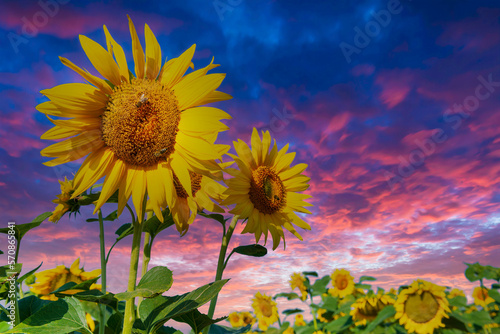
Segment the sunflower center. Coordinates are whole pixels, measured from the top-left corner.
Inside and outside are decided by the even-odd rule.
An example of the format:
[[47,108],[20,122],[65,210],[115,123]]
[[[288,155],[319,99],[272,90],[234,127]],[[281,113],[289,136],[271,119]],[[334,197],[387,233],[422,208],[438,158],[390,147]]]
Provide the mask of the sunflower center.
[[343,290],[348,287],[348,282],[346,278],[342,277],[336,280],[336,285],[338,289]]
[[[194,195],[201,189],[201,185],[202,175],[193,172],[189,172],[191,183],[192,196],[196,196]],[[176,177],[175,172],[173,175],[174,185],[177,195],[180,198],[188,198],[188,195],[177,176]]]
[[176,97],[171,90],[163,86],[160,82],[146,79],[133,79],[131,83],[125,83],[114,88],[105,112],[102,116],[101,124],[103,141],[116,155],[120,159],[129,164],[136,166],[151,166],[156,164],[161,160],[166,160],[173,152],[181,113],[178,109]]
[[426,323],[433,319],[436,315],[439,309],[439,305],[437,301],[433,295],[429,292],[425,291],[420,295],[416,294],[410,295],[405,303],[405,312],[411,320],[417,323]]
[[271,317],[272,315],[272,305],[271,305],[268,303],[263,303],[261,304],[261,308],[262,314],[266,317]]
[[255,207],[261,212],[267,214],[272,214],[283,208],[286,204],[286,192],[283,183],[277,174],[268,166],[261,166],[252,172],[252,179],[250,184],[249,197]]

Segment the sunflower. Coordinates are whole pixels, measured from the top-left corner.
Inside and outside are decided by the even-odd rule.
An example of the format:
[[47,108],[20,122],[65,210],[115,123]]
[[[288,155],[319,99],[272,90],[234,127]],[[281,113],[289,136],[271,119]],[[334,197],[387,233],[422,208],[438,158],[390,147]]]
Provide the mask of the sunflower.
[[232,326],[233,327],[242,327],[248,325],[248,324],[253,325],[256,321],[256,320],[252,315],[250,312],[233,312],[229,314],[228,319],[228,320]]
[[73,192],[73,181],[69,180],[65,177],[64,181],[57,181],[60,183],[61,195],[56,195],[57,199],[51,201],[57,205],[52,214],[48,219],[50,222],[57,223],[67,211],[73,212],[77,212],[79,210],[79,206],[76,199],[70,199]]
[[344,269],[336,269],[331,275],[331,277],[333,288],[328,290],[328,293],[333,296],[343,298],[355,292],[354,278],[350,274],[350,272]]
[[252,304],[258,323],[259,329],[266,331],[268,326],[278,321],[278,311],[276,302],[272,300],[270,296],[257,292],[254,299],[252,299],[253,303]]
[[[79,268],[80,260],[78,257],[73,263],[69,269],[63,265],[60,265],[55,268],[42,271],[35,274],[36,282],[30,286],[30,290],[35,294],[39,295],[41,299],[52,300],[56,300],[58,299],[52,292],[56,290],[65,284],[70,282],[79,283],[96,278],[101,274],[101,269],[97,269],[90,272],[85,272],[83,268]],[[82,290],[65,290],[64,294],[74,294]],[[90,289],[101,289],[101,284],[92,284]]]
[[242,139],[233,143],[237,155],[231,155],[240,169],[226,168],[227,173],[234,177],[225,181],[228,186],[226,193],[228,197],[223,201],[223,205],[237,205],[229,212],[248,220],[242,233],[254,233],[257,243],[263,233],[266,243],[269,230],[273,239],[273,249],[277,248],[281,239],[285,240],[283,227],[300,239],[303,240],[291,223],[308,231],[311,227],[299,217],[294,211],[305,213],[311,213],[303,207],[312,205],[303,201],[311,196],[297,192],[307,190],[309,178],[301,174],[306,169],[307,165],[303,163],[290,167],[296,153],[287,153],[289,144],[279,151],[275,141],[271,148],[271,137],[268,131],[262,133],[262,139],[254,127],[251,138],[252,151]]
[[62,63],[82,76],[90,84],[78,83],[63,84],[40,92],[51,100],[37,106],[38,110],[47,115],[66,118],[62,120],[50,119],[56,126],[42,135],[42,139],[65,139],[42,150],[41,155],[55,158],[44,165],[53,166],[86,157],[75,176],[73,199],[103,177],[106,176],[94,214],[118,188],[118,215],[122,212],[130,196],[138,214],[142,215],[144,196],[148,194],[154,213],[162,220],[161,208],[173,205],[175,196],[174,174],[187,193],[192,198],[190,172],[211,176],[210,171],[221,170],[215,160],[220,159],[223,151],[215,143],[218,133],[228,129],[219,119],[230,119],[230,115],[219,109],[199,106],[232,98],[227,94],[217,91],[224,78],[224,74],[207,74],[208,71],[218,66],[211,62],[208,66],[184,75],[189,67],[193,67],[191,62],[195,49],[195,44],[177,58],[171,59],[162,66],[161,50],[156,38],[146,23],[145,28],[146,49],[144,53],[133,23],[129,17],[129,26],[132,39],[132,50],[135,66],[135,77],[129,70],[124,50],[111,36],[105,25],[107,50],[92,40],[80,34],[80,43],[89,60],[104,79],[93,75],[77,66],[67,59],[61,58]]
[[395,319],[399,319],[399,323],[405,326],[409,333],[415,332],[419,334],[432,334],[435,328],[444,327],[442,323],[442,317],[449,317],[446,313],[450,313],[449,304],[445,294],[445,288],[423,280],[418,279],[412,283],[409,287],[401,291],[398,296],[397,300],[394,305],[396,312]]
[[317,319],[321,321],[319,322],[329,322],[329,320],[322,315],[328,312],[327,311],[326,309],[319,308],[317,311],[316,316],[317,314]]
[[375,319],[380,311],[388,305],[394,304],[395,300],[391,296],[384,294],[380,293],[378,294],[374,294],[370,296],[364,296],[356,300],[356,302],[351,305],[351,309],[350,313],[356,326],[366,325],[367,321],[371,321]]
[[293,334],[295,333],[293,328],[292,327],[288,327],[287,329],[282,332],[282,334]]
[[296,314],[295,318],[294,325],[298,327],[299,326],[306,326],[306,322],[305,322],[302,314]]
[[458,296],[466,297],[464,292],[461,290],[457,288],[453,288],[447,295],[449,299],[451,299]]
[[301,300],[306,300],[307,296],[307,290],[304,283],[305,282],[305,278],[303,274],[299,273],[293,273],[289,282],[291,286],[291,290],[293,290],[297,287],[301,293]]
[[489,296],[487,288],[482,287],[478,287],[474,288],[472,295],[472,296],[474,300],[474,304],[481,306],[484,308],[486,308],[488,304],[489,304],[495,301],[492,297]]

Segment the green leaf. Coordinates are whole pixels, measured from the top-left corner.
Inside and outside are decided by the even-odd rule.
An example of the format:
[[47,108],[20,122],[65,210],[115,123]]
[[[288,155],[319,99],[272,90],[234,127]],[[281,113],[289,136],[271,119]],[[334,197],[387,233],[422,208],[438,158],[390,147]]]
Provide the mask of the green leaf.
[[215,325],[211,325],[208,334],[240,334],[247,333],[251,330],[251,326],[250,324],[244,327],[238,328],[232,328],[224,326],[213,324]]
[[305,276],[311,276],[318,277],[318,273],[314,271],[305,271],[301,273]]
[[225,224],[228,219],[225,219],[223,215],[219,214],[207,214],[203,212],[199,212],[197,213],[201,216],[215,220],[219,222],[224,226],[225,226]]
[[157,216],[154,216],[147,220],[144,224],[143,228],[143,232],[148,232],[153,240],[160,232],[173,225],[174,223],[173,219],[168,208],[162,211],[164,221],[163,223],[159,220]]
[[5,265],[0,267],[0,285],[7,281],[8,278],[10,277],[19,275],[22,269],[22,264],[20,263],[15,263],[17,264]]
[[500,303],[500,293],[496,290],[491,289],[489,290],[488,291],[488,295],[492,298],[497,302]]
[[287,309],[281,312],[284,314],[288,316],[288,315],[304,312],[302,309],[294,308],[296,309]]
[[106,323],[106,327],[110,329],[112,333],[120,333],[122,332],[123,320],[123,314],[122,314],[118,312],[114,312],[108,319]]
[[291,300],[299,298],[298,294],[293,292],[289,293],[279,293],[273,296],[274,301],[275,300],[280,297],[285,297],[289,300]]
[[105,305],[110,307],[117,311],[118,311],[118,299],[115,298],[114,294],[110,293],[104,294],[98,290],[87,290],[89,291],[84,291],[76,293],[77,294],[71,295],[79,300],[96,303]]
[[493,323],[493,321],[490,316],[489,313],[483,310],[482,311],[478,311],[470,313],[470,318],[472,322],[473,323],[480,326],[484,326],[484,325]]
[[227,318],[228,317],[223,317],[215,319],[212,319],[206,315],[201,313],[196,309],[188,312],[180,315],[173,318],[174,321],[186,323],[193,329],[194,333],[200,333],[206,326],[211,325]]
[[371,289],[371,285],[367,284],[364,284],[356,283],[354,284],[356,289],[360,289],[369,290]]
[[76,331],[92,334],[87,325],[85,313],[81,304],[76,298],[69,298],[65,299],[61,299],[55,302],[47,304],[24,321],[6,333],[47,334],[64,334]]
[[443,317],[442,321],[446,328],[452,330],[457,330],[461,331],[459,333],[467,332],[467,328],[465,324],[461,321],[452,315],[448,317],[450,318],[445,318]]
[[331,278],[328,274],[320,279],[317,279],[311,287],[311,295],[314,296],[321,295],[326,292],[326,287],[331,280]]
[[[112,212],[107,216],[103,218],[103,221],[113,221],[117,219],[118,218],[117,211],[118,210],[116,210]],[[97,218],[90,218],[85,221],[90,222],[96,222],[100,220]]]
[[374,320],[369,323],[364,332],[365,333],[371,333],[374,329],[376,327],[380,324],[385,320],[395,315],[396,313],[394,306],[390,305],[389,305],[385,307],[379,312],[378,312],[377,316]]
[[23,275],[17,280],[20,285],[26,278],[27,278],[35,272],[42,266],[43,262],[44,261],[42,261],[39,266],[38,266],[34,269]]
[[220,290],[228,280],[221,280],[205,285],[195,290],[185,294],[171,297],[159,296],[143,300],[139,309],[140,317],[147,329],[148,333],[153,332],[162,326],[168,320],[198,308],[209,301],[218,294]]
[[450,306],[461,307],[466,307],[467,305],[467,301],[466,297],[462,296],[457,296],[450,299],[449,298],[449,302]]
[[32,295],[19,300],[18,305],[20,317],[20,321],[22,322],[29,317],[37,312],[42,308],[48,304],[53,303],[53,301],[45,300],[40,299],[33,295]]
[[491,289],[500,289],[500,284],[498,283],[493,283],[491,287]]
[[473,264],[464,263],[468,266],[465,271],[465,275],[467,279],[471,282],[473,282],[481,279],[485,277],[483,276],[484,268],[483,266],[482,266],[477,262]]
[[352,323],[352,319],[350,315],[345,315],[347,316],[342,317],[327,324],[324,328],[329,331],[334,332],[339,332],[343,330],[348,328]]
[[69,282],[65,284],[53,292],[51,293],[56,294],[57,297],[63,297],[68,296],[67,294],[63,294],[64,291],[71,290],[89,290],[92,285],[93,284],[98,280],[100,276],[95,278],[76,284],[78,283],[73,282]]
[[131,292],[125,292],[116,294],[115,297],[119,300],[126,300],[137,297],[151,298],[161,294],[164,292],[169,290],[172,285],[173,281],[172,276],[172,272],[166,267],[158,266],[150,269],[141,279],[135,290]]
[[252,245],[240,246],[239,246],[233,249],[233,252],[244,255],[255,257],[262,257],[266,255],[267,254],[267,250],[264,246],[257,244]]
[[325,309],[329,311],[335,312],[338,308],[338,299],[339,298],[328,295],[330,296],[325,297],[321,306],[321,308]]
[[15,232],[16,239],[19,241],[28,231],[38,226],[46,219],[52,215],[52,212],[46,212],[38,216],[30,223],[13,225],[12,229],[9,227],[0,229],[0,233],[9,234],[9,230],[14,230]]
[[375,281],[376,279],[376,278],[369,276],[361,276],[359,279],[359,283],[362,283],[364,281]]
[[1,250],[0,251],[0,255],[3,254],[5,253]]
[[[128,223],[121,225],[115,232],[116,235],[118,235],[118,237],[117,241],[123,239],[125,236],[133,234],[133,227],[131,223]],[[127,235],[124,235],[125,234]]]

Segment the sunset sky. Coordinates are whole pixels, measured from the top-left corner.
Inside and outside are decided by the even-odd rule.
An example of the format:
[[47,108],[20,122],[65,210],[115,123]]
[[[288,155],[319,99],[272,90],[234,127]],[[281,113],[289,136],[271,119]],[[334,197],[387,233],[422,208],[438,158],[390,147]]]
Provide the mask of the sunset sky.
[[[47,1],[6,1],[0,3],[0,114],[0,227],[11,221],[25,224],[41,213],[55,209],[51,200],[61,192],[57,180],[74,175],[81,161],[53,168],[44,166],[40,150],[54,142],[39,139],[52,123],[34,107],[47,100],[39,91],[64,83],[83,82],[80,77],[58,61],[60,55],[97,75],[78,42],[79,33],[105,45],[104,23],[124,49],[130,64],[133,58],[126,14],[131,16],[144,47],[144,24],[148,23],[161,45],[163,57],[175,58],[196,42],[195,69],[208,65],[213,56],[220,66],[215,72],[228,73],[220,89],[234,98],[216,105],[234,117],[225,123],[231,128],[220,136],[220,143],[228,144],[239,138],[249,143],[252,128],[269,130],[280,148],[290,142],[290,150],[298,152],[294,164],[307,162],[312,209],[304,219],[312,226],[311,231],[299,231],[305,239],[301,242],[288,232],[286,251],[282,244],[262,258],[233,256],[223,276],[232,280],[223,288],[215,316],[223,316],[234,310],[250,310],[252,297],[257,291],[271,293],[289,291],[288,279],[293,272],[315,270],[322,276],[331,274],[335,268],[347,268],[356,279],[363,275],[376,276],[375,285],[388,288],[410,283],[417,278],[466,290],[470,298],[472,287],[463,274],[466,262],[500,267],[500,7],[497,1],[412,1],[380,0],[319,2],[251,0],[179,1],[99,1],[60,0],[57,5],[43,6]],[[168,294],[181,294],[214,280],[221,235],[219,223],[198,218],[182,239],[173,227],[163,232],[154,243],[151,265],[163,265],[173,270],[174,284]],[[76,218],[65,216],[57,225],[46,221],[24,238],[19,257],[26,271],[43,262],[42,270],[72,263],[78,256],[88,270],[99,268],[98,224],[85,222],[92,212],[88,206]],[[108,278],[110,292],[125,291],[131,240],[130,236],[117,245],[111,254]],[[119,220],[105,224],[107,248],[116,239],[115,229],[131,220],[125,211]],[[244,226],[239,224],[229,247],[254,243],[253,235],[240,233]],[[109,203],[103,210],[105,215],[117,208]],[[299,304],[279,302],[280,310]]]

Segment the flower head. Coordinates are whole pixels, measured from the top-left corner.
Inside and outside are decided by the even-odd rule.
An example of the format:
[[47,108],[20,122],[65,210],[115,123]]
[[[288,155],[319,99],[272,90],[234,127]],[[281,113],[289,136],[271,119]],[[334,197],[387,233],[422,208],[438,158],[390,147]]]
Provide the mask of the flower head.
[[479,286],[479,287],[474,288],[472,295],[472,296],[474,300],[474,304],[481,306],[484,308],[489,304],[495,301],[492,297],[489,296],[487,288],[483,288]]
[[464,292],[462,290],[455,288],[453,288],[448,294],[448,298],[450,299],[459,296],[466,297]]
[[295,153],[287,153],[288,145],[279,151],[275,142],[271,146],[271,137],[268,131],[264,132],[261,139],[256,129],[254,127],[251,138],[252,150],[244,141],[233,142],[237,155],[231,155],[239,168],[226,168],[227,172],[234,177],[225,181],[228,187],[226,193],[228,197],[223,201],[224,205],[237,204],[230,212],[248,220],[242,233],[254,233],[257,243],[263,234],[267,243],[268,231],[273,236],[273,249],[277,248],[281,239],[285,240],[283,228],[289,231],[302,241],[302,238],[295,229],[292,223],[301,228],[309,230],[310,226],[299,217],[295,212],[310,213],[305,207],[311,205],[303,201],[310,197],[309,195],[298,193],[307,189],[309,178],[301,174],[308,165],[302,163],[289,167],[295,156]]
[[331,275],[333,289],[329,289],[328,291],[332,296],[337,297],[343,298],[351,294],[355,291],[354,278],[350,274],[350,272],[344,269],[336,269]]
[[[81,268],[79,267],[80,263],[80,259],[78,257],[73,263],[69,269],[63,265],[60,265],[55,268],[42,271],[35,274],[36,279],[35,283],[30,286],[30,290],[35,294],[39,295],[41,299],[52,300],[56,300],[58,299],[52,292],[56,290],[65,284],[70,282],[79,283],[96,278],[101,274],[101,269],[97,269],[90,272],[86,272]],[[65,290],[64,294],[72,294],[82,291],[80,290]],[[90,289],[101,289],[101,285],[97,284],[92,284]]]
[[395,300],[387,294],[378,293],[380,294],[373,294],[369,296],[364,296],[357,299],[355,303],[352,304],[351,309],[350,315],[352,316],[356,326],[365,325],[367,324],[367,321],[371,321],[375,319],[380,311],[388,305],[394,304]]
[[48,220],[52,222],[57,223],[67,211],[78,213],[80,206],[78,203],[77,199],[72,199],[71,197],[73,193],[73,181],[69,180],[65,177],[64,181],[59,181],[61,190],[61,194],[56,196],[58,198],[52,201],[57,205],[52,214]]
[[61,58],[62,63],[76,72],[89,83],[68,83],[41,92],[51,100],[36,106],[41,113],[66,119],[50,119],[56,126],[42,135],[42,139],[65,139],[42,150],[41,155],[56,158],[44,164],[54,166],[86,157],[74,179],[74,191],[70,198],[75,198],[100,179],[106,176],[94,213],[118,190],[118,215],[122,212],[130,196],[139,216],[144,212],[144,196],[148,196],[153,210],[159,219],[163,221],[162,208],[175,206],[176,180],[185,190],[188,197],[193,197],[190,172],[212,177],[212,171],[221,171],[215,160],[219,160],[226,149],[215,143],[218,133],[229,128],[218,120],[231,118],[228,114],[216,108],[200,106],[213,102],[228,100],[230,96],[216,90],[224,79],[224,74],[207,74],[208,71],[218,66],[212,62],[207,66],[186,75],[195,51],[195,44],[177,58],[172,58],[162,66],[161,48],[149,26],[145,25],[146,48],[144,53],[133,23],[129,18],[129,26],[132,39],[132,53],[135,65],[135,76],[130,73],[123,48],[113,39],[105,25],[107,50],[89,38],[80,35],[80,42],[91,63],[103,78],[94,75],[80,68],[67,59]]
[[272,300],[270,296],[257,292],[253,300],[252,306],[258,322],[259,329],[263,330],[263,331],[267,330],[268,326],[278,321],[278,311],[276,302]]
[[301,293],[301,300],[305,300],[307,297],[307,291],[306,287],[304,283],[306,280],[303,274],[299,273],[293,273],[289,282],[292,290],[293,290],[297,287]]
[[249,324],[253,325],[256,321],[256,320],[252,315],[250,312],[233,312],[229,314],[228,319],[228,320],[232,326],[233,327],[241,327],[245,326]]
[[449,304],[445,294],[445,288],[420,279],[413,282],[408,288],[401,291],[398,296],[397,300],[394,305],[396,312],[395,319],[399,319],[399,323],[405,326],[409,333],[415,332],[419,334],[432,334],[435,328],[444,327],[442,323],[442,317],[449,317],[446,313],[450,313]]
[[295,317],[294,325],[298,327],[299,326],[306,326],[306,322],[305,322],[302,314],[296,314]]

